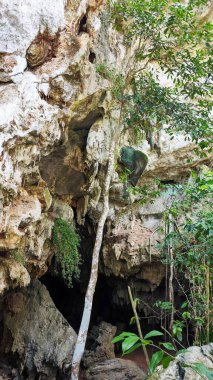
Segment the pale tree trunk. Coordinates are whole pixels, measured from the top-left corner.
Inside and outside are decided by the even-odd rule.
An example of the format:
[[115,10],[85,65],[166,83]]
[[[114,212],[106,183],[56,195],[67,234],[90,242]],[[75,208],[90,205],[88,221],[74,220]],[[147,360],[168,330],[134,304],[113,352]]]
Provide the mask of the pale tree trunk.
[[78,380],[81,360],[84,352],[90,320],[93,302],[93,299],[97,281],[98,274],[99,258],[103,237],[103,232],[106,219],[108,214],[109,208],[109,194],[111,179],[114,169],[114,164],[115,138],[111,144],[108,161],[108,168],[106,174],[103,192],[103,207],[101,215],[98,224],[95,243],[93,251],[92,263],[91,270],[90,278],[86,294],[83,314],[75,348],[73,356],[72,363],[71,380]]
[[[173,245],[172,239],[171,236],[169,240],[169,244],[168,251],[169,249],[170,267],[169,286],[169,300],[171,303],[171,316],[170,320],[169,329],[173,336],[173,332],[174,314],[174,291],[173,287],[174,269],[174,264]],[[173,227],[171,215],[169,215],[168,222],[168,233],[170,233],[173,231]]]

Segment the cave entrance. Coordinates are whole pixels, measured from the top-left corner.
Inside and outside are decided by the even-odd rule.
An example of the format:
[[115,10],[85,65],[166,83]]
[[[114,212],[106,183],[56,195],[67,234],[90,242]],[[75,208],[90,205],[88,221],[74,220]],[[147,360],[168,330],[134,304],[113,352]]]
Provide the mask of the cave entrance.
[[[52,275],[50,270],[39,280],[46,286],[57,308],[67,320],[72,327],[78,332],[80,325],[84,304],[86,290],[86,286],[80,282],[73,281],[73,288],[68,288],[61,278]],[[114,304],[111,292],[111,289],[108,285],[108,280],[100,273],[99,276],[94,297],[93,308],[91,317],[90,328],[93,326],[99,324],[102,320],[116,326],[122,331],[122,328],[128,328],[130,320],[133,314],[130,305],[126,306],[124,305],[120,306]],[[131,325],[128,329],[132,330]]]
[[[62,314],[77,333],[80,326],[84,304],[85,296],[89,279],[90,273],[92,253],[95,236],[92,223],[86,216],[85,225],[76,227],[81,238],[80,253],[82,258],[81,273],[80,277],[76,282],[74,279],[72,288],[68,288],[61,278],[54,276],[50,266],[48,271],[41,279],[42,283],[46,286],[57,308]],[[127,286],[131,285],[134,297],[138,297],[136,290],[142,293],[141,298],[146,296],[142,289],[145,289],[145,283],[140,279],[138,285],[135,279],[133,284],[131,280],[108,277],[104,273],[99,273],[94,299],[89,331],[102,322],[106,322],[117,327],[117,335],[123,331],[127,331],[137,333],[137,329],[135,324],[130,324],[130,321],[133,316],[133,312],[129,300]],[[152,329],[159,329],[159,325],[157,320],[151,317],[147,318],[142,305],[139,315],[141,319],[141,324],[144,335]],[[124,358],[134,361],[145,369],[146,367],[145,357],[141,348],[140,347],[137,351]],[[159,297],[165,294],[165,283],[162,282],[156,295],[150,291],[147,295],[146,303],[151,303],[155,301],[155,295],[159,300]],[[121,344],[115,345],[115,353],[117,357],[121,357]],[[89,347],[89,339],[86,346]]]
[[[110,278],[106,278],[103,274],[99,274],[98,280],[94,297],[93,307],[89,329],[90,333],[94,326],[98,326],[102,322],[107,322],[117,327],[117,335],[124,331],[133,332],[137,334],[137,329],[135,324],[129,324],[133,314],[130,304],[115,304],[112,295],[112,289],[109,285]],[[82,283],[73,281],[73,288],[68,288],[61,279],[55,277],[54,278],[50,272],[44,275],[41,280],[46,286],[57,308],[67,320],[77,333],[80,326],[84,303],[85,294],[86,290],[86,286],[82,286]],[[132,361],[145,370],[147,370],[147,366],[145,356],[142,348],[138,348],[133,352],[123,357],[125,359]],[[148,323],[148,319],[141,312],[140,314],[142,327],[144,335],[152,329],[160,327],[153,324]],[[121,343],[117,343],[114,347],[115,357],[122,358]],[[87,339],[86,349],[93,349],[90,345],[90,339]],[[148,350],[150,357],[152,356],[153,350],[150,346]]]

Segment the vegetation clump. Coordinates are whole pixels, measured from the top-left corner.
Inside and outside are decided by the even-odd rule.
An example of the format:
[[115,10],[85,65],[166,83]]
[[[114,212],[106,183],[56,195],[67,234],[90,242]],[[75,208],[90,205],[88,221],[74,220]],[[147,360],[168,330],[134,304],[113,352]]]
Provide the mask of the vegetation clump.
[[80,241],[79,237],[74,228],[71,224],[64,220],[58,217],[55,222],[53,230],[53,234],[52,239],[55,251],[56,259],[60,267],[61,274],[68,287],[71,287],[73,278],[78,278],[80,273],[79,269],[80,261],[80,256],[78,250],[79,245]]
[[19,249],[15,250],[14,250],[11,255],[16,262],[21,265],[24,265],[26,260],[25,255],[23,250]]

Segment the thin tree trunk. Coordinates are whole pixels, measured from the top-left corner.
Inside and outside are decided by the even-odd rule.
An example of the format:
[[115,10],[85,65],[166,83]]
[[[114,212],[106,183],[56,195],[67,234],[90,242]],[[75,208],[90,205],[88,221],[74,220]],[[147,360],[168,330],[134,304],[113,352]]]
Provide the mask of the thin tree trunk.
[[103,192],[103,208],[98,224],[95,243],[93,251],[92,263],[91,270],[90,278],[86,294],[83,314],[75,348],[72,361],[72,365],[71,380],[78,380],[81,360],[84,352],[90,320],[92,308],[94,294],[96,286],[98,274],[99,258],[103,237],[103,232],[106,219],[108,214],[109,208],[109,191],[110,187],[111,179],[114,169],[114,160],[115,142],[115,138],[112,142],[109,154],[108,166]]
[[[139,336],[141,340],[144,340],[143,335],[141,328],[139,319],[136,308],[135,302],[134,302],[130,286],[128,286],[128,291],[131,304],[135,318],[138,331]],[[144,353],[147,365],[149,368],[150,362],[147,350],[145,345],[142,345],[142,346]]]
[[[173,247],[172,239],[170,236],[169,243],[169,249],[170,267],[169,286],[169,300],[171,303],[171,315],[169,329],[171,333],[173,332],[174,314],[174,291],[173,286],[174,270],[174,266]],[[169,233],[173,230],[172,225],[171,217],[169,214],[168,223],[168,231]]]
[[206,343],[208,344],[210,341],[210,273],[209,266],[207,263],[206,268]]

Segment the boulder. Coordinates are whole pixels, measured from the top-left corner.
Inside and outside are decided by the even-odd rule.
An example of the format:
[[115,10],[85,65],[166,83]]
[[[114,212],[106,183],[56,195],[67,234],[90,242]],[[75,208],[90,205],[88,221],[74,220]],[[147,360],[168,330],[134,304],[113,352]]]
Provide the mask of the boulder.
[[143,380],[147,377],[145,373],[138,365],[131,361],[117,358],[109,360],[104,362],[96,364],[89,369],[86,373],[86,380],[139,380]]
[[5,307],[3,348],[7,352],[12,352],[18,354],[23,370],[26,369],[30,373],[41,373],[45,375],[47,379],[54,377],[58,371],[64,371],[70,366],[75,342],[76,340],[76,334],[72,328],[56,308],[45,286],[36,280],[31,286],[15,293],[12,292],[8,294],[5,301],[7,306]]
[[[200,380],[201,376],[189,366],[197,364],[204,365],[207,369],[209,373],[213,374],[213,343],[200,347],[195,346],[187,348],[187,352],[178,355],[175,360],[173,360],[165,370],[162,366],[158,367],[154,373],[150,378],[150,380]],[[203,372],[202,379],[208,380],[207,376]],[[189,367],[186,367],[182,364],[185,364]]]
[[103,361],[115,358],[114,347],[112,340],[115,335],[116,331],[116,327],[110,324],[103,321],[98,326],[94,326],[88,336],[88,341],[89,349],[86,350],[83,359],[83,363],[86,368],[93,366],[96,363],[103,362]]

